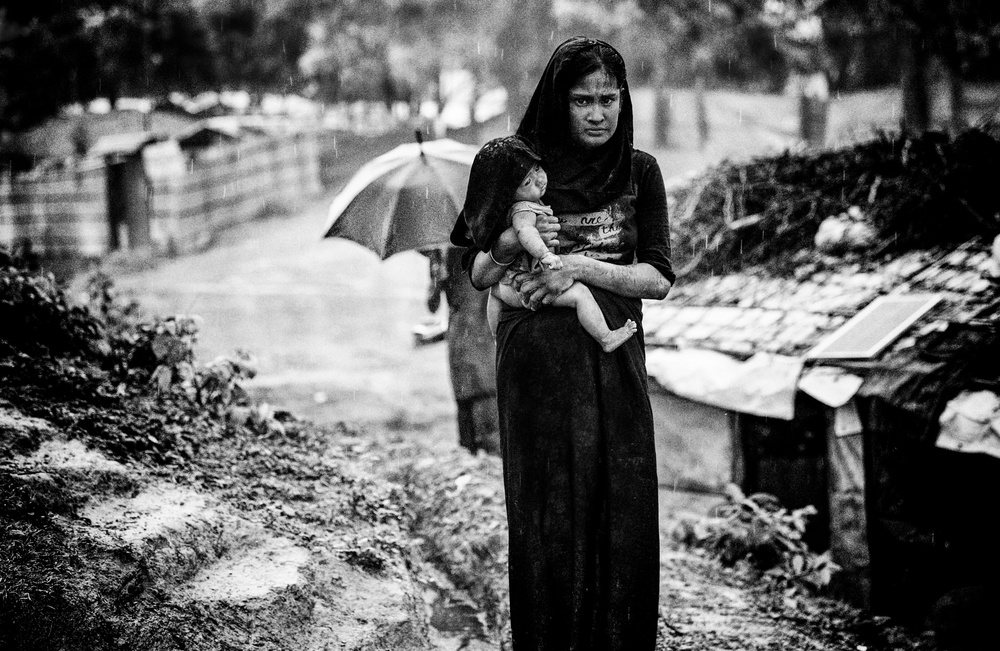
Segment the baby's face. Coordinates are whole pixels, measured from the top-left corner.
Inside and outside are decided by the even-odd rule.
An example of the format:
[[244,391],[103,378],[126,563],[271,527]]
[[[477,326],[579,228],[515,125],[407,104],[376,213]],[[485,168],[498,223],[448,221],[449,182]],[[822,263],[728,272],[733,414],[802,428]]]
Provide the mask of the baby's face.
[[538,202],[545,192],[547,181],[547,176],[544,170],[536,164],[528,173],[515,191],[514,199],[520,201],[531,201]]

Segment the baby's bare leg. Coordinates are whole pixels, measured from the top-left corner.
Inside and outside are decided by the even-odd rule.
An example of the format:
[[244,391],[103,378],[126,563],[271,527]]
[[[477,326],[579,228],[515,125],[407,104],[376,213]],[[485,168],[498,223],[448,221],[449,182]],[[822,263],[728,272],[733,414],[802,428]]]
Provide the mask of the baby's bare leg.
[[497,334],[500,311],[501,311],[500,300],[496,295],[494,289],[491,288],[486,307],[486,313],[488,325],[495,340]]
[[492,295],[508,305],[517,308],[523,308],[524,306],[517,291],[510,285],[502,283],[498,283],[492,287],[491,290]]
[[560,295],[553,301],[553,305],[567,307],[575,307],[579,321],[588,334],[595,338],[605,352],[613,351],[630,338],[637,332],[637,324],[629,318],[622,327],[612,330],[608,326],[603,313],[588,287],[582,283],[574,282],[569,289]]
[[524,307],[520,301],[518,293],[509,285],[501,283],[497,283],[490,288],[490,295],[488,299],[486,310],[487,321],[491,332],[494,338],[496,338],[501,309],[501,303],[505,303],[511,307],[522,308]]

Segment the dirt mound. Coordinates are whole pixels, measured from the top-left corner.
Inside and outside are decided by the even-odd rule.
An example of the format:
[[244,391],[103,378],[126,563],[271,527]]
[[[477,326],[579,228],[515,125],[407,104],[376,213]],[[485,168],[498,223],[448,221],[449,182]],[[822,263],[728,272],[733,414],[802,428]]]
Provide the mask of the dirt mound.
[[[171,470],[115,460],[77,440],[40,439],[33,454],[8,456],[0,467],[0,481],[15,499],[5,505],[0,522],[5,625],[0,635],[4,648],[100,649],[104,648],[185,649],[247,648],[261,644],[273,649],[427,649],[427,614],[403,546],[399,520],[382,513],[372,521],[359,492],[347,500],[341,486],[366,486],[366,494],[378,494],[378,482],[353,474],[347,454],[336,444],[334,431],[298,435],[290,442],[233,438],[203,448],[198,463]],[[4,438],[39,431],[55,435],[58,429],[6,407],[0,410]]]
[[876,262],[882,255],[963,242],[975,237],[993,237],[1000,229],[1000,197],[995,190],[995,171],[1000,165],[1000,125],[987,125],[950,137],[934,131],[917,136],[889,134],[843,149],[804,154],[785,154],[736,163],[726,161],[673,191],[671,237],[678,274],[690,278],[730,273],[758,264],[780,273],[791,273],[803,263],[803,256],[816,263],[814,241],[825,219],[849,213],[870,232],[874,245],[851,254],[861,262]]

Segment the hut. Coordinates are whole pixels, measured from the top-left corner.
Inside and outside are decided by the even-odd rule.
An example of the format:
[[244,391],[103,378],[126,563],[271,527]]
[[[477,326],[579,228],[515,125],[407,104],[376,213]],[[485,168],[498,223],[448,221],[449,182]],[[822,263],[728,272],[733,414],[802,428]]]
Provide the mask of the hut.
[[680,284],[667,300],[646,302],[643,317],[655,415],[661,484],[714,490],[731,481],[749,492],[769,492],[790,508],[817,507],[807,538],[815,549],[831,548],[835,562],[845,568],[834,587],[838,595],[859,605],[898,616],[922,617],[941,595],[979,581],[1000,567],[987,548],[987,527],[997,512],[991,497],[1000,481],[1000,371],[996,365],[1000,314],[1000,267],[991,253],[989,239],[979,237],[957,246],[915,250],[873,261],[811,254],[792,276],[774,274],[766,265]]
[[88,152],[89,156],[103,159],[105,164],[107,207],[109,230],[109,250],[149,248],[152,244],[150,234],[151,212],[151,189],[143,159],[143,149],[165,138],[153,132],[146,131],[106,135],[98,138]]

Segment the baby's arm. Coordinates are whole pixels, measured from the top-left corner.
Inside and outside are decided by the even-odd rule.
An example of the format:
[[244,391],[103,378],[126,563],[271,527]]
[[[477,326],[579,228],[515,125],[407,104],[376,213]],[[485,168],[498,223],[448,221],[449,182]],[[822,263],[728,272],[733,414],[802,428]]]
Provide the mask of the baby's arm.
[[533,257],[539,260],[549,269],[558,269],[562,267],[562,263],[558,256],[548,249],[535,226],[536,216],[532,211],[517,211],[512,217],[512,225],[523,248]]

